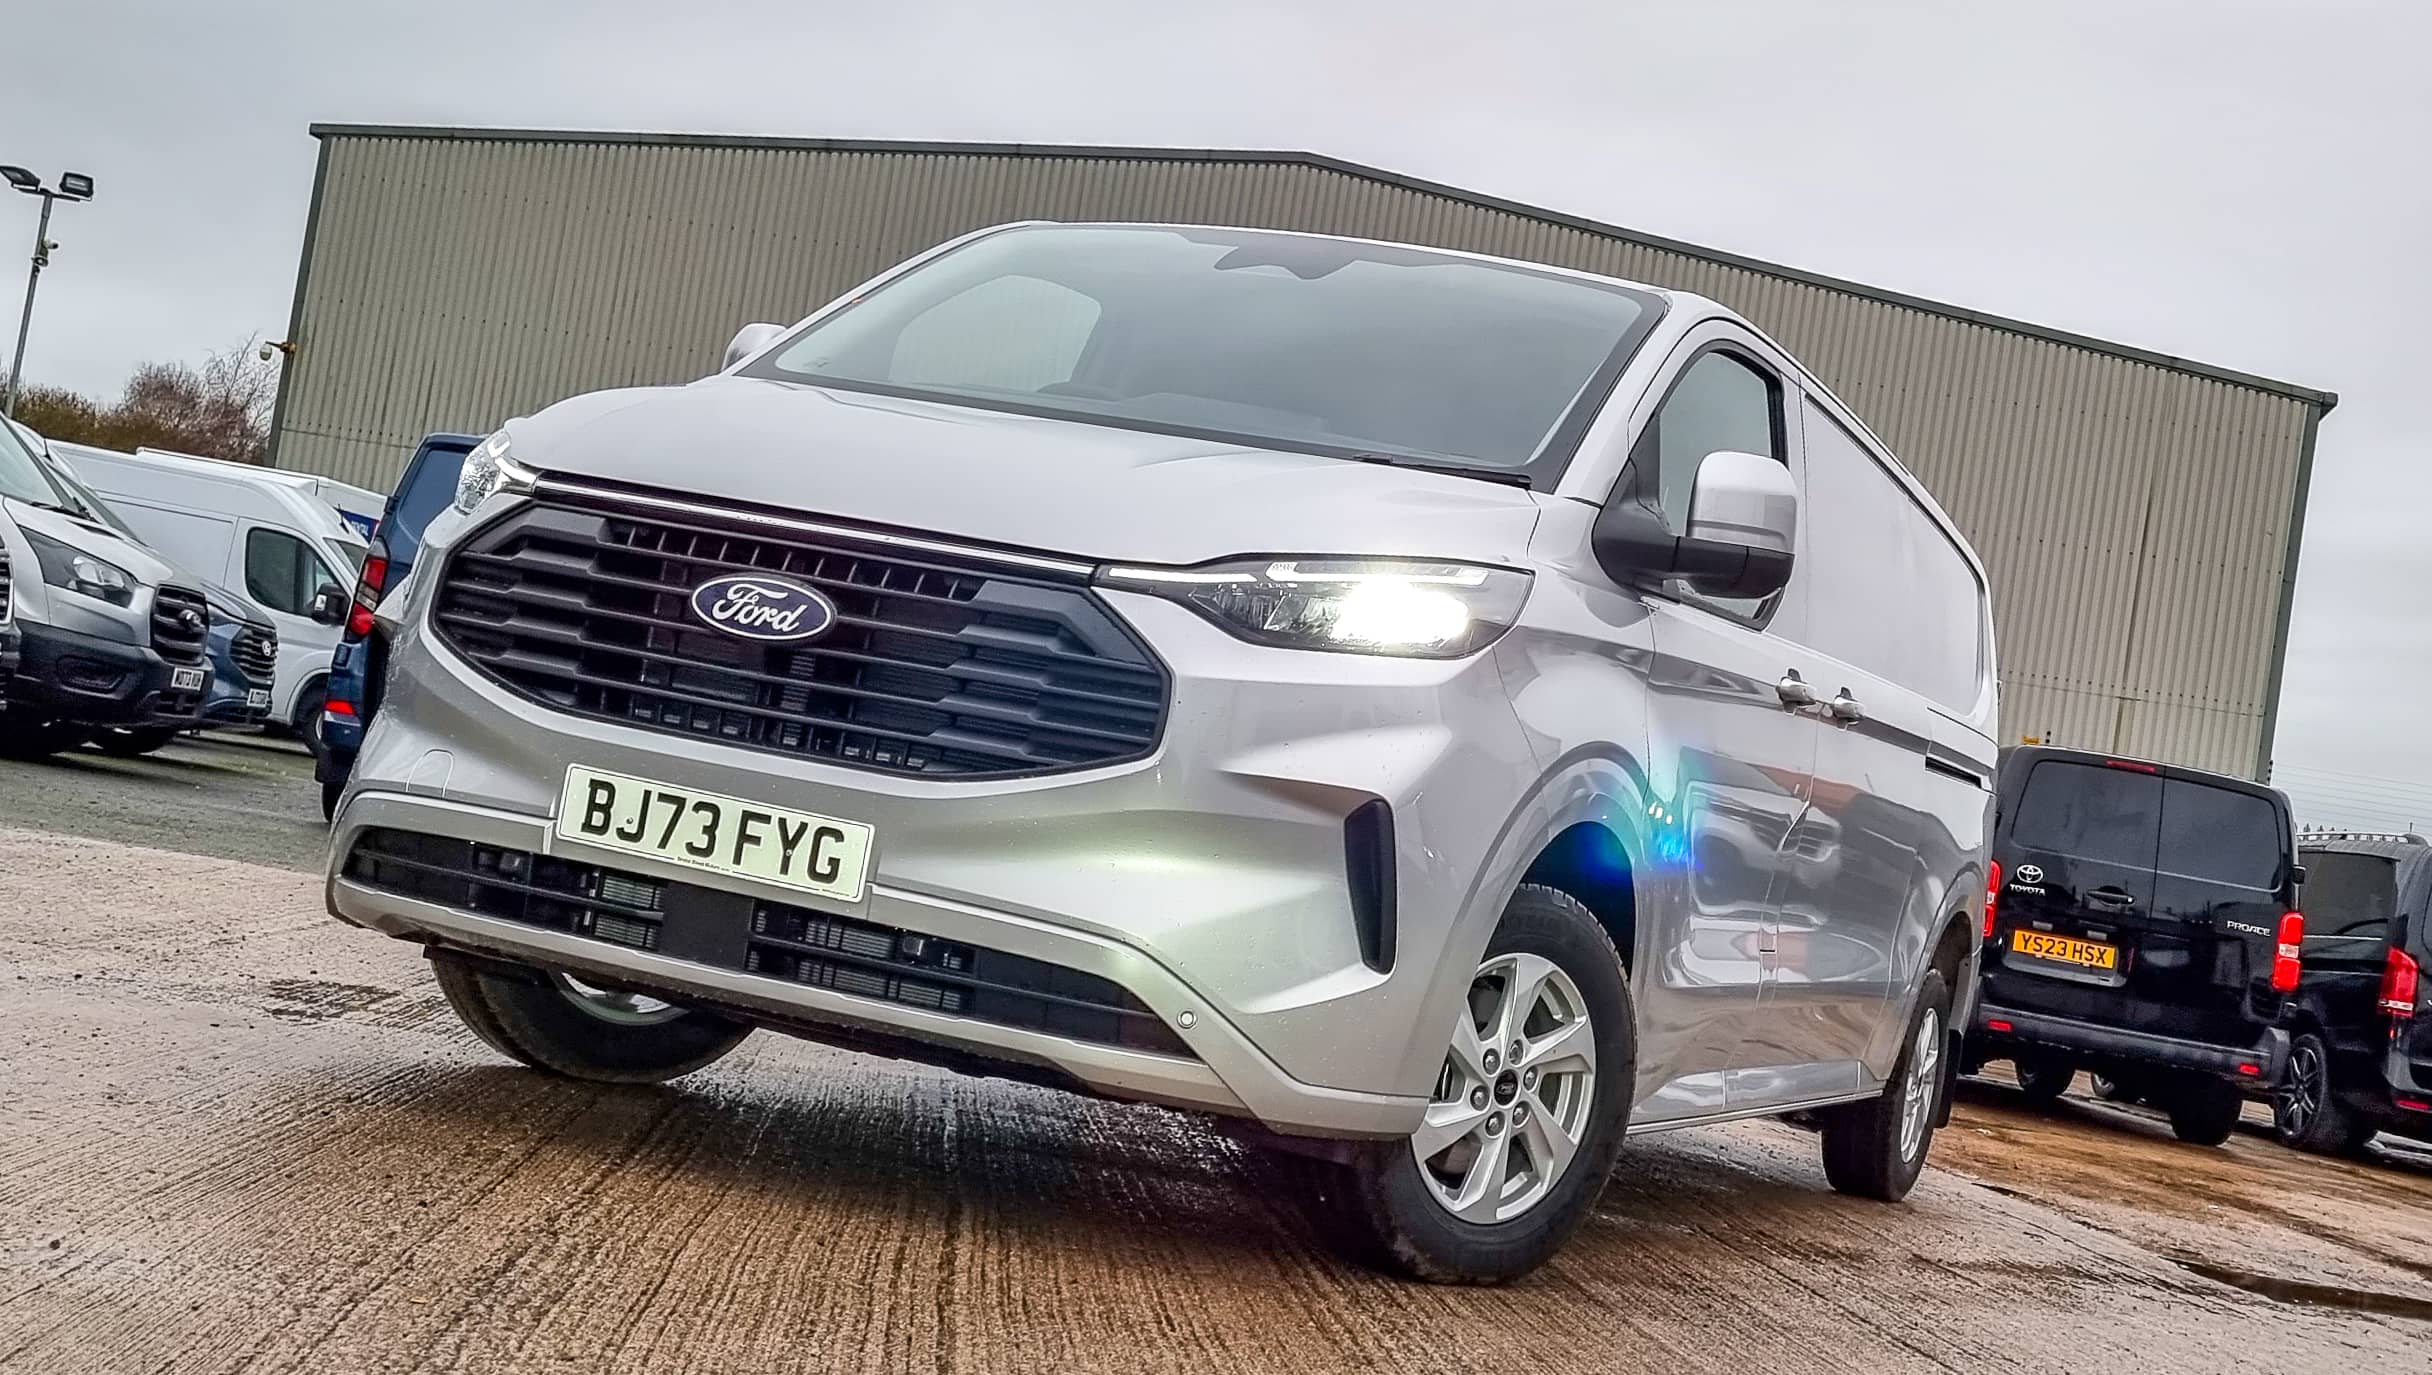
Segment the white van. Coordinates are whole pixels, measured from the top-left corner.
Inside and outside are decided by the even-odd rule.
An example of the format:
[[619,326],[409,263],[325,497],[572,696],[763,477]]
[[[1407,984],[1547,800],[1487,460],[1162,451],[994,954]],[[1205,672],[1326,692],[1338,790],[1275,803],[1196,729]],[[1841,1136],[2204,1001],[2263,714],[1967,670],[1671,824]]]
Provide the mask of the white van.
[[[241,590],[272,616],[279,643],[271,716],[312,738],[333,653],[338,643],[346,589],[352,589],[366,552],[366,540],[313,488],[314,479],[246,465],[150,450],[131,454],[54,441],[50,449],[105,498],[150,546],[195,576]],[[324,587],[338,589],[335,602],[316,615],[315,600]]]

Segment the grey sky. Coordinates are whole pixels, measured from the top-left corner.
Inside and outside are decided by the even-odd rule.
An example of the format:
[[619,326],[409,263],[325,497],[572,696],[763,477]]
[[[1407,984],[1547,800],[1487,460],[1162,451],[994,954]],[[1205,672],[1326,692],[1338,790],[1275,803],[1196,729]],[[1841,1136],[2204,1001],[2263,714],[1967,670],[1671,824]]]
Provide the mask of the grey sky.
[[[2432,429],[2418,400],[2432,355],[2420,322],[2432,314],[2432,81],[2432,5],[2413,0],[2077,0],[1987,6],[1936,0],[1707,0],[1658,4],[1232,3],[637,3],[145,3],[83,0],[13,12],[0,98],[0,160],[95,174],[100,198],[59,212],[27,376],[112,395],[134,363],[284,333],[311,176],[313,120],[1309,149],[1738,252],[2337,391],[2344,400],[2322,430],[2280,733],[2282,776],[2311,818],[2432,825],[2432,788],[2370,781],[2432,779],[2432,742],[2405,687],[2432,672],[2432,544],[2418,530],[2432,503]],[[12,324],[34,201],[0,200],[0,305]]]

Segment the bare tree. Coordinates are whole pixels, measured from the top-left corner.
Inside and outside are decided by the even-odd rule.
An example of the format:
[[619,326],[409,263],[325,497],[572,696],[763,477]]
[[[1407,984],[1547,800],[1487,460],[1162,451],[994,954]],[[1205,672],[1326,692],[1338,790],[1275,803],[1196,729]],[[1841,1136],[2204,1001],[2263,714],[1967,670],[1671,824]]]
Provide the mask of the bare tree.
[[19,419],[51,438],[125,451],[147,446],[255,464],[265,460],[270,418],[278,381],[277,366],[259,360],[254,341],[207,355],[199,369],[182,363],[152,362],[138,367],[115,405],[105,408],[77,394],[56,388],[31,387],[21,396]]

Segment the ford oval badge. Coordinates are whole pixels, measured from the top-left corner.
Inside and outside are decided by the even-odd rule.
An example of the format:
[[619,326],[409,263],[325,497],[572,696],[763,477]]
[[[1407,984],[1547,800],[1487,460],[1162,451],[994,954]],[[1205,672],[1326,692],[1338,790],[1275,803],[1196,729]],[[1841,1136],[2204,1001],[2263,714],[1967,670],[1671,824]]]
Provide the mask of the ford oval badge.
[[757,574],[722,575],[696,585],[689,600],[695,617],[714,628],[742,638],[774,642],[802,641],[822,635],[834,625],[838,613],[833,603],[819,591],[787,578]]

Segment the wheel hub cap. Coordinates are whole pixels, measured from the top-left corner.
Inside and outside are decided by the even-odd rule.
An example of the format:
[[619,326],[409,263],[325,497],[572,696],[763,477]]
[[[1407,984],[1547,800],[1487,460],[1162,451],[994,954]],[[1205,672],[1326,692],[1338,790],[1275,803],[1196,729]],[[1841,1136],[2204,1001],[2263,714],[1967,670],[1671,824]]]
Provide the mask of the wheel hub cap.
[[1531,953],[1491,956],[1478,970],[1457,1023],[1423,1125],[1410,1142],[1422,1175],[1438,1204],[1465,1221],[1488,1224],[1513,1220],[1539,1204],[1568,1171],[1590,1119],[1596,1088],[1596,1049],[1590,1017],[1575,982],[1551,961]]
[[1942,1035],[1939,1011],[1928,1008],[1921,1019],[1902,1090],[1903,1097],[1899,1144],[1902,1161],[1913,1160],[1921,1149],[1931,1121],[1938,1089]]

